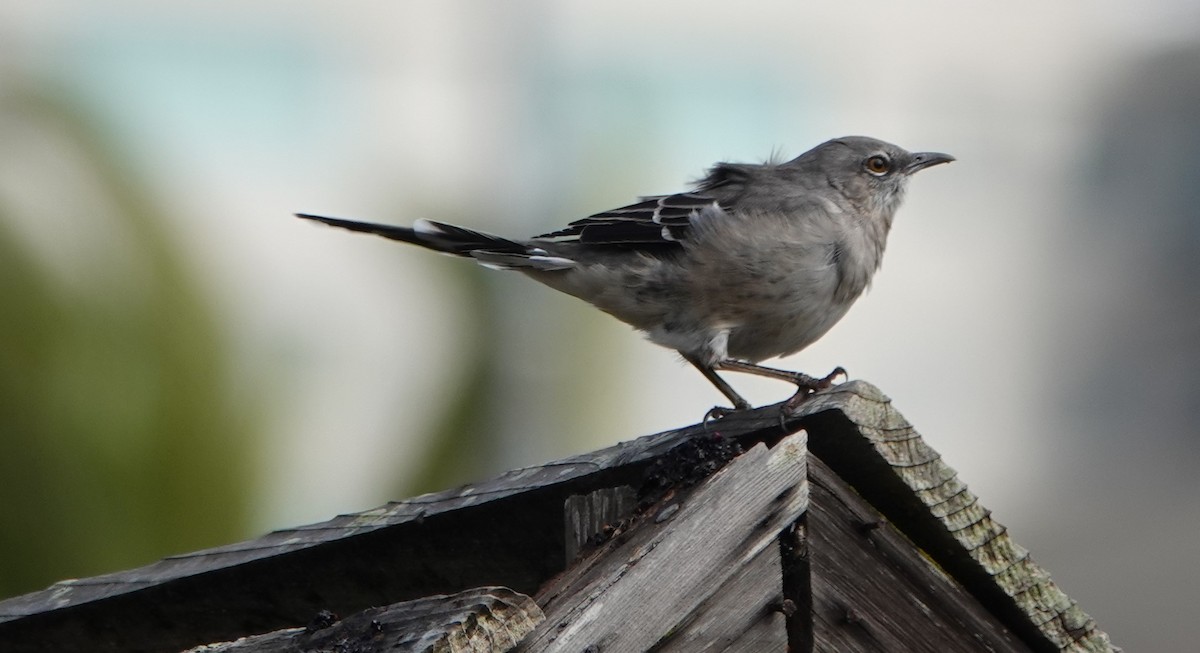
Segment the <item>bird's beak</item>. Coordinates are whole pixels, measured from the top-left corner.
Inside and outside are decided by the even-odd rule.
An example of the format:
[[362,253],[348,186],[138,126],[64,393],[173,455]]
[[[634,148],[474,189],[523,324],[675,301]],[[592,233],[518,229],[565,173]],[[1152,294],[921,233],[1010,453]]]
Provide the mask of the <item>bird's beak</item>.
[[911,161],[905,168],[906,174],[912,174],[920,170],[936,165],[955,161],[955,157],[948,154],[935,152],[920,152],[912,155]]

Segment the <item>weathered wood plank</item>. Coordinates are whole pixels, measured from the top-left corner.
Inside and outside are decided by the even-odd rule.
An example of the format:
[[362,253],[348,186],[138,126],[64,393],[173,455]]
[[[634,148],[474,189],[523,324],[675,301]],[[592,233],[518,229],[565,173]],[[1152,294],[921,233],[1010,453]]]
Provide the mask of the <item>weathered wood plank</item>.
[[757,653],[774,651],[783,652],[787,647],[787,635],[783,615],[780,611],[782,585],[779,546],[767,546],[757,553],[754,557],[695,609],[689,619],[677,630],[676,634],[654,649],[655,653],[717,653],[743,651]]
[[[612,653],[669,650],[675,640],[689,642],[701,637],[734,643],[754,629],[780,600],[778,569],[767,571],[771,556],[759,559],[764,550],[777,548],[776,535],[804,512],[807,502],[805,433],[796,433],[769,450],[761,444],[742,455],[688,493],[668,495],[651,514],[588,557],[540,592],[537,599],[548,617],[516,650],[526,653],[601,651]],[[775,574],[770,598],[764,602],[761,582],[750,589],[735,578],[751,568],[762,574]],[[732,605],[739,596],[716,597],[719,592],[745,591],[740,614],[726,615],[723,621],[696,618],[713,614],[712,605]],[[782,631],[774,642],[785,641]]]
[[564,508],[565,536],[565,564],[570,565],[593,536],[601,534],[604,529],[631,516],[638,505],[636,492],[632,487],[623,485],[613,488],[604,488],[585,495],[573,495],[566,500]]
[[1007,629],[975,599],[915,549],[912,544],[820,460],[809,457],[810,508],[807,516],[811,570],[812,612],[817,652],[856,653],[903,651],[911,653],[943,653],[947,651],[973,651],[997,653],[1030,653],[1031,649]]
[[779,543],[784,602],[783,611],[786,616],[785,625],[787,633],[788,651],[792,653],[811,653],[814,648],[813,617],[812,610],[811,553],[808,532],[809,511],[779,534]]
[[[190,646],[301,625],[323,608],[342,614],[434,594],[449,594],[473,587],[495,584],[530,594],[564,567],[563,503],[569,496],[622,485],[640,486],[647,466],[667,452],[698,438],[710,438],[713,429],[698,424],[539,466],[511,471],[489,481],[393,503],[362,513],[343,515],[321,523],[275,532],[257,539],[171,557],[144,567],[85,579],[63,581],[43,591],[0,601],[0,650],[7,652],[87,649],[97,652],[177,651]],[[778,435],[778,409],[765,408],[724,421],[719,428],[727,437],[752,442]]]
[[344,651],[358,653],[507,653],[544,619],[544,614],[531,598],[503,587],[484,587],[464,591],[450,596],[439,595],[367,610],[338,621],[321,623],[317,620],[307,628],[294,628],[241,638],[235,641],[203,645],[191,649],[186,653],[302,653],[332,651]]
[[876,387],[862,382],[850,382],[818,395],[804,405],[796,419],[810,431],[810,446],[814,454],[856,490],[1035,651],[1109,652],[1115,650],[1106,634],[1072,601],[1007,533],[941,459]]

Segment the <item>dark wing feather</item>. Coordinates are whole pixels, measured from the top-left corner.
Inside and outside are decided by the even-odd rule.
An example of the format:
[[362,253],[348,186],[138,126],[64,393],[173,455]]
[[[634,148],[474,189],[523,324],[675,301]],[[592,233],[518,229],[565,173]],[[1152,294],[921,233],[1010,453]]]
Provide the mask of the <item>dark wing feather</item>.
[[637,203],[595,214],[573,222],[566,228],[537,237],[542,238],[578,242],[591,245],[677,245],[677,241],[686,238],[691,216],[702,209],[717,203],[713,197],[694,192],[663,196],[646,197]]
[[661,246],[679,247],[679,241],[687,238],[692,218],[702,210],[715,205],[726,210],[731,210],[750,177],[750,169],[762,166],[722,163],[713,167],[704,178],[697,183],[696,190],[670,195],[644,197],[637,203],[599,213],[571,223],[566,228],[537,237],[598,246],[607,245],[640,247]]

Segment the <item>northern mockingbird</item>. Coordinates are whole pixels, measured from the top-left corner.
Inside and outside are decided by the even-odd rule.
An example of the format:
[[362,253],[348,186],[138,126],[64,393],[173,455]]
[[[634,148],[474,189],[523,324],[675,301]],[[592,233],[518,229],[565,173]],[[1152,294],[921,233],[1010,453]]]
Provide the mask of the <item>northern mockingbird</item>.
[[645,197],[637,203],[582,218],[560,230],[525,240],[512,240],[453,225],[420,219],[410,228],[302,214],[298,217],[411,243],[440,252],[470,258],[489,268],[519,271],[541,283],[581,299],[644,332],[651,341],[677,351],[741,410],[752,408],[717,372],[735,371],[789,381],[799,388],[787,405],[792,408],[813,391],[830,385],[841,368],[822,379],[756,364],[762,360],[797,353],[818,339],[840,320],[867,287],[880,264],[887,237],[910,176],[925,168],[955,160],[951,155],[932,152],[913,153],[873,138],[855,136],[828,140],[791,161],[760,164],[718,163],[687,193]]

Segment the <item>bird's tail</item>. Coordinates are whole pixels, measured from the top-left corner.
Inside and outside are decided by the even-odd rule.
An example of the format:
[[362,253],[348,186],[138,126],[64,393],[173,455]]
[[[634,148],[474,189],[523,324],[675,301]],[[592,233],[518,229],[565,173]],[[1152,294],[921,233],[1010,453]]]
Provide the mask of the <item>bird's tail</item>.
[[565,269],[574,266],[574,262],[568,259],[549,255],[544,249],[486,233],[444,223],[421,219],[415,220],[412,227],[394,226],[298,213],[298,217],[353,231],[375,234],[387,238],[417,245],[436,251],[458,256],[472,258],[484,266],[501,269],[533,268],[543,270]]

